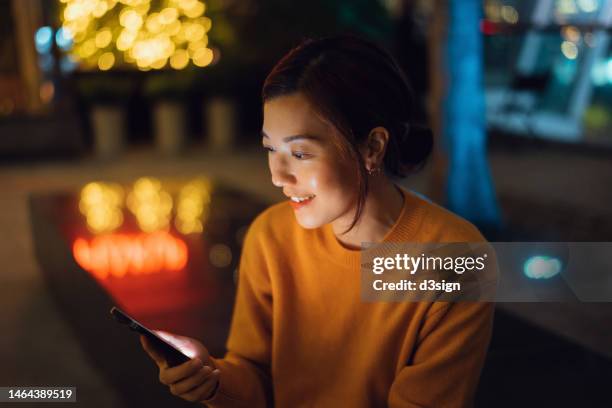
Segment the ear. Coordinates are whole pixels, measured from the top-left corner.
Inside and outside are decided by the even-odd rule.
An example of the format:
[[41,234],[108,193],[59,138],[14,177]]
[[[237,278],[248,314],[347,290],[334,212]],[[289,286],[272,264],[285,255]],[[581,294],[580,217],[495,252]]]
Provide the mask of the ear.
[[384,157],[389,139],[389,133],[385,127],[375,127],[370,132],[361,150],[362,157],[367,171],[379,169],[382,167]]

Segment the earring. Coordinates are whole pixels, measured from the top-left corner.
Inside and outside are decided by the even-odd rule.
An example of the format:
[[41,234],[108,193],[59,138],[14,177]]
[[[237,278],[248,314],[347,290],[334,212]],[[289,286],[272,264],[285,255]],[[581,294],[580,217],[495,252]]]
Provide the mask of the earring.
[[371,176],[376,174],[380,172],[381,170],[381,169],[377,167],[375,168],[369,169],[367,170],[367,174]]

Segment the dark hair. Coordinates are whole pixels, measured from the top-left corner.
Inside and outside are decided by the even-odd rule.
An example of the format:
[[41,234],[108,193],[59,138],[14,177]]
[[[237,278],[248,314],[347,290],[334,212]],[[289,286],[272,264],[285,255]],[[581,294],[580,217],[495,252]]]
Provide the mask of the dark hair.
[[342,153],[358,163],[359,198],[357,212],[349,230],[355,225],[360,218],[368,191],[368,180],[366,170],[359,149],[373,128],[380,126],[386,128],[390,135],[383,162],[385,172],[390,175],[401,177],[421,168],[432,151],[433,135],[429,129],[414,123],[415,103],[412,90],[404,73],[390,54],[372,42],[351,36],[337,36],[314,40],[308,39],[288,52],[273,68],[265,80],[262,91],[262,102],[298,92],[304,95],[315,111],[337,128],[343,137],[334,141]]

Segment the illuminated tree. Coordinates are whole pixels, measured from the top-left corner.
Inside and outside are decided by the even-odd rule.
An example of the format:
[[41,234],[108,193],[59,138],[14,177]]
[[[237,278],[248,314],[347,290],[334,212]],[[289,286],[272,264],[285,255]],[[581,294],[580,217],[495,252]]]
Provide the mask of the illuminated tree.
[[118,67],[134,66],[143,71],[161,69],[169,67],[179,70],[191,64],[198,67],[203,67],[212,63],[215,57],[214,51],[208,45],[208,33],[213,25],[211,19],[205,16],[206,6],[204,2],[197,0],[59,0],[65,4],[61,12],[62,26],[58,36],[74,42],[71,53],[80,63],[82,69],[99,69],[103,71]]
[[486,155],[485,108],[482,67],[482,45],[481,34],[478,28],[481,16],[481,2],[477,0],[451,0],[448,5],[449,21],[446,61],[449,85],[445,102],[444,133],[448,158],[447,196],[449,209],[457,213],[481,226],[493,227],[500,224],[500,216]]

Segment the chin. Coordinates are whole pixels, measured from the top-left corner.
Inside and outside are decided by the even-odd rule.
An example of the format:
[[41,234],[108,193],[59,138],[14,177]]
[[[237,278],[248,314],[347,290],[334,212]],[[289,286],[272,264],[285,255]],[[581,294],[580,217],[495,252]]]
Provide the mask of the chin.
[[315,217],[303,214],[297,214],[297,213],[293,215],[295,215],[297,223],[302,227],[306,229],[313,229],[318,228],[324,225],[325,223],[320,221]]

